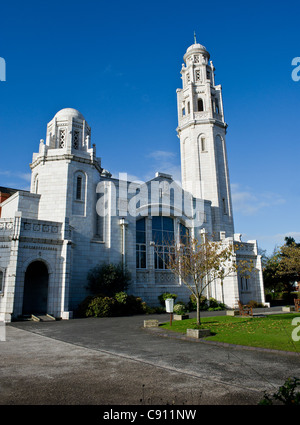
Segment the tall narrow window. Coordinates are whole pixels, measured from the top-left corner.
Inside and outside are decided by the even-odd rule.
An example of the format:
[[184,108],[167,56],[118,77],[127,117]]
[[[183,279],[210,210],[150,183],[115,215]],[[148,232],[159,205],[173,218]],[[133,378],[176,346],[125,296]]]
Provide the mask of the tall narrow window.
[[248,280],[250,279],[242,277],[240,279],[241,286],[241,290],[243,291],[247,291],[248,289],[248,282],[249,284]]
[[3,291],[4,281],[4,276],[3,271],[0,270],[0,293],[4,292]]
[[79,133],[80,135],[79,131],[74,131],[73,138],[73,145],[74,149],[77,149],[75,150],[79,149]]
[[35,177],[34,184],[34,191],[37,195],[38,193],[38,188],[39,184],[38,177],[38,173]]
[[81,200],[82,198],[82,176],[77,176],[76,183],[76,200]]
[[181,243],[185,245],[189,244],[188,243],[189,237],[189,229],[186,227],[181,223],[179,225],[179,231],[180,243]]
[[198,101],[197,108],[198,106],[198,111],[201,112],[204,110],[204,107],[202,98],[199,98]]
[[146,222],[144,217],[136,222],[136,268],[146,268]]
[[188,102],[187,105],[187,113],[190,114],[190,102]]
[[215,99],[215,108],[216,114],[219,114],[220,113],[219,108],[219,104],[218,99]]
[[183,107],[182,110],[182,116],[185,116],[185,107]]
[[204,152],[206,151],[206,147],[205,138],[203,137],[201,137],[201,151]]
[[200,81],[201,79],[201,71],[200,70],[196,70],[195,73],[196,81]]
[[168,264],[170,255],[174,254],[174,222],[172,218],[168,217],[158,216],[154,216],[152,219],[152,237],[157,249],[154,260],[155,265],[155,269],[167,269]]
[[65,140],[66,130],[64,129],[60,129],[59,132],[59,148],[64,148],[65,146]]
[[223,213],[224,214],[228,213],[227,212],[226,207],[226,203],[225,198],[222,198]]

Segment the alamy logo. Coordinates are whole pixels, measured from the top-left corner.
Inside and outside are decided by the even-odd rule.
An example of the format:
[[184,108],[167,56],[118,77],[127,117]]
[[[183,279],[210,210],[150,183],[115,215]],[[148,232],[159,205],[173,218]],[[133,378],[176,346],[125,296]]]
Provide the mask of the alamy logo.
[[[300,317],[295,317],[292,321],[292,326],[296,326],[296,328],[292,331],[292,337],[293,341],[294,341],[298,342],[300,339],[300,334],[299,336],[300,328]],[[299,325],[297,326],[295,325]]]
[[300,57],[294,57],[292,61],[292,66],[296,66],[295,67],[292,72],[291,76],[292,76],[293,81],[298,82],[300,79]]
[[5,58],[0,57],[0,81],[6,81],[6,63],[4,59]]

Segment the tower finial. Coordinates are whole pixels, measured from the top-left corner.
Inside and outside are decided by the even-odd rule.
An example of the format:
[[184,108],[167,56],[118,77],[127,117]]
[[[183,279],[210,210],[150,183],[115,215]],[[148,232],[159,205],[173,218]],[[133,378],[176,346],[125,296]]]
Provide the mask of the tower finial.
[[196,41],[196,34],[194,30],[194,44],[198,43]]

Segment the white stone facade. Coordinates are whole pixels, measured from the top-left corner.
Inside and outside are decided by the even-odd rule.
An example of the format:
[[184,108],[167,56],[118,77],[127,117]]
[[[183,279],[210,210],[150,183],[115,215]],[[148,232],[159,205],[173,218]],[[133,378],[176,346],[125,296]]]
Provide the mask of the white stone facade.
[[[110,173],[102,168],[100,158],[96,157],[96,146],[91,144],[91,130],[84,118],[78,111],[68,108],[59,111],[47,126],[46,142],[41,140],[38,153],[33,154],[31,188],[30,192],[18,191],[1,204],[0,233],[0,320],[10,321],[17,318],[32,308],[67,320],[87,294],[87,272],[98,264],[124,262],[133,278],[128,292],[143,298],[149,305],[158,305],[158,295],[167,291],[178,294],[178,300],[187,301],[190,294],[186,287],[156,259],[153,244],[154,232],[169,232],[177,240],[182,229],[187,228],[196,237],[200,236],[201,229],[226,244],[235,242],[241,246],[236,255],[237,259],[252,259],[258,272],[245,281],[236,275],[226,278],[223,286],[216,280],[208,289],[206,295],[225,302],[229,307],[234,307],[240,298],[244,303],[253,300],[264,303],[264,296],[260,257],[257,253],[256,240],[241,244],[239,236],[234,234],[233,217],[225,137],[227,125],[224,120],[221,86],[216,86],[214,80],[214,66],[208,63],[209,55],[204,46],[195,43],[186,51],[182,70],[183,88],[178,90],[178,135],[180,139],[182,174],[182,188],[173,181],[171,176],[159,173],[149,182],[143,184],[129,183],[123,175],[118,179],[113,178]],[[33,284],[38,278],[38,269],[42,275],[40,287]]]

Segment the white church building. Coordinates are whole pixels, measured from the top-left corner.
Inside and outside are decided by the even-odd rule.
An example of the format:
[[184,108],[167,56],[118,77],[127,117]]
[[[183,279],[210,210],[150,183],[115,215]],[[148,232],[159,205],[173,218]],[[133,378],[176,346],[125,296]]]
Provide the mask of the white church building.
[[[88,294],[86,289],[88,272],[97,265],[107,263],[124,263],[131,274],[130,293],[140,297],[150,305],[159,305],[158,296],[167,291],[178,295],[177,300],[187,301],[190,294],[184,284],[167,269],[161,257],[168,254],[169,247],[163,243],[165,239],[179,241],[181,236],[187,232],[198,238],[204,232],[225,244],[238,244],[239,248],[236,254],[237,259],[251,259],[257,271],[247,279],[234,274],[226,278],[223,285],[217,280],[207,288],[206,296],[222,301],[229,307],[236,307],[238,299],[245,303],[251,300],[265,303],[261,263],[256,241],[241,242],[241,234],[235,234],[226,148],[226,125],[224,118],[221,86],[215,84],[214,69],[210,56],[205,47],[195,42],[186,51],[182,68],[182,88],[177,90],[178,119],[177,133],[180,141],[182,186],[175,182],[170,175],[159,172],[147,183],[126,181],[126,174],[115,178],[102,167],[101,159],[96,156],[96,147],[91,142],[91,129],[82,114],[74,109],[68,108],[60,110],[47,125],[46,139],[40,141],[38,153],[34,153],[30,166],[32,174],[30,191],[14,191],[1,203],[0,228],[0,320],[8,322],[24,315],[48,313],[58,318],[69,319],[78,305]],[[153,243],[158,244],[161,255],[157,256]]]

